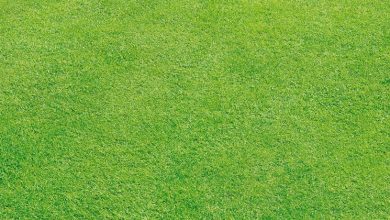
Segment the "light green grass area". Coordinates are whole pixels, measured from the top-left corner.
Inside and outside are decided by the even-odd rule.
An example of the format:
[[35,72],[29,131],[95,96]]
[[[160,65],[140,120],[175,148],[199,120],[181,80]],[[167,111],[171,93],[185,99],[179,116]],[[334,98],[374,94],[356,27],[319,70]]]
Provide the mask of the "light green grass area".
[[383,0],[80,0],[0,0],[0,219],[200,219],[269,219],[390,219],[390,1]]

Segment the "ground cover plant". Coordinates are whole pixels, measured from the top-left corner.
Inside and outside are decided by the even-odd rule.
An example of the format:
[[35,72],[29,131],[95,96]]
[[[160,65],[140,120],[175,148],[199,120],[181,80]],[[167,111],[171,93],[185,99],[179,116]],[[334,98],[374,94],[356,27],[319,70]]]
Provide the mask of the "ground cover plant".
[[390,127],[390,1],[374,0],[90,0],[0,0],[0,219],[134,219],[144,218],[185,219],[254,219],[258,218],[281,219],[296,219],[309,218],[386,219],[390,217],[389,159]]

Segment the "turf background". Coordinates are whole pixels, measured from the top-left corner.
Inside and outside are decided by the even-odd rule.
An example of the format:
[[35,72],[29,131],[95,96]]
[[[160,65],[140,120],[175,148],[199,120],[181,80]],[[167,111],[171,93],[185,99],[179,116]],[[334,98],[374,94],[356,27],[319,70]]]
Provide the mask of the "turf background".
[[28,219],[165,218],[234,218],[243,219],[266,218],[276,219],[329,218],[388,219],[390,215],[390,156],[390,1],[368,0],[263,0],[224,0],[141,1],[131,0],[0,0],[0,219]]

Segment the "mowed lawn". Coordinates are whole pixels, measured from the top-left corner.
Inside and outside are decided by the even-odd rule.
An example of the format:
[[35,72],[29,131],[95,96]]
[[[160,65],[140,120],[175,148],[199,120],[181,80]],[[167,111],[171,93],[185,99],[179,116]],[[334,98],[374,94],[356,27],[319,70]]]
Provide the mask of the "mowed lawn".
[[0,219],[281,219],[390,219],[390,1],[382,0],[89,0],[0,0]]

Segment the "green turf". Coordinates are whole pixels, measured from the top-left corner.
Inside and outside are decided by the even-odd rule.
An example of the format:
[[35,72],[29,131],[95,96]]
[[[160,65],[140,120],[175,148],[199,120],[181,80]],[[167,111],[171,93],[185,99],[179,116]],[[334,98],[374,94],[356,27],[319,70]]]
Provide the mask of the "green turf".
[[137,218],[192,219],[252,219],[259,218],[282,219],[330,218],[365,219],[390,219],[390,1],[380,0],[103,0],[0,0],[0,219],[122,219]]

